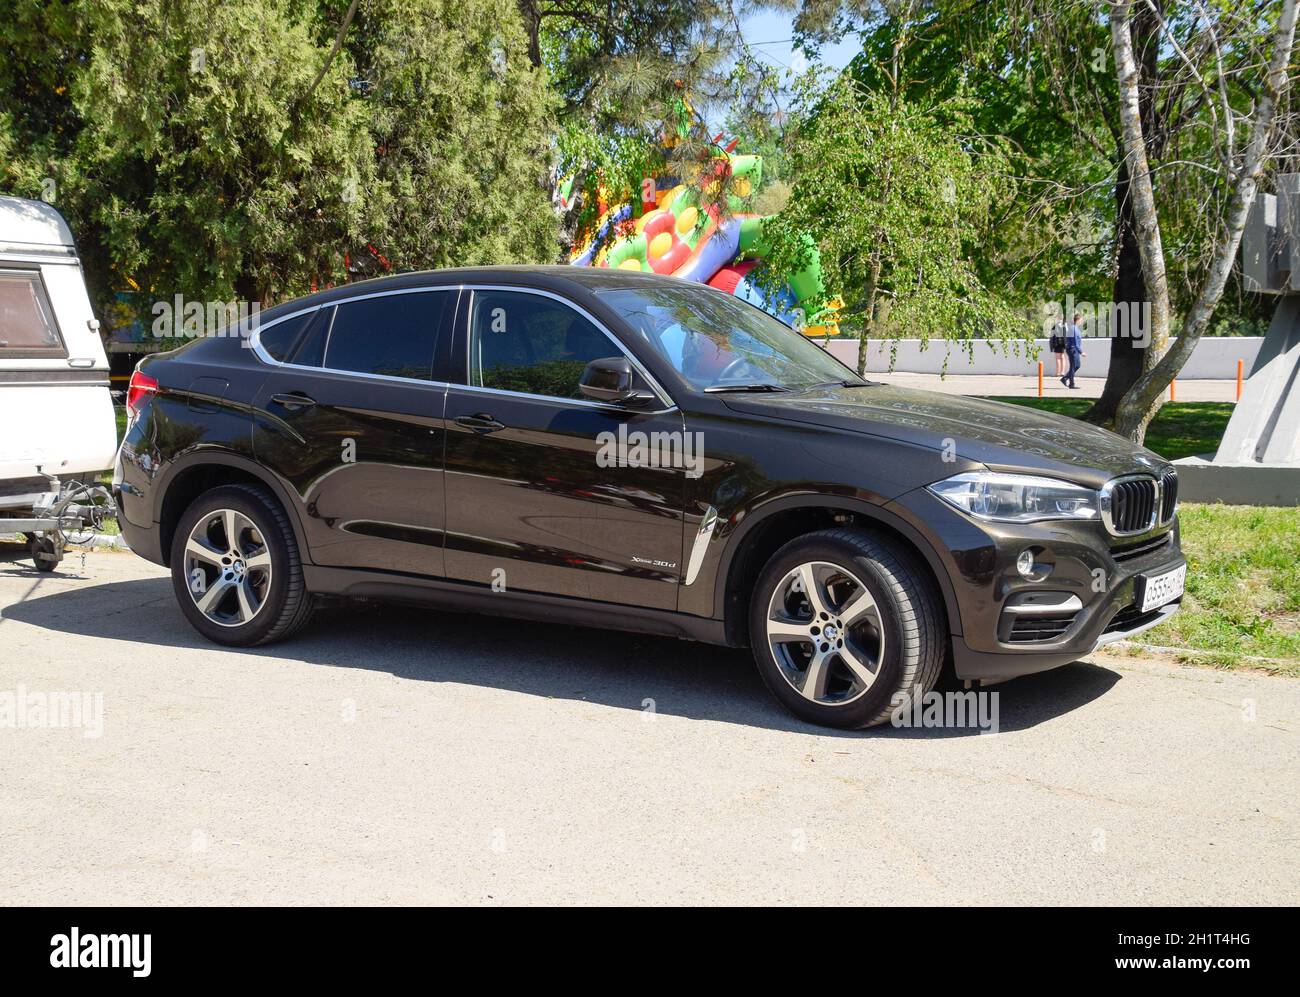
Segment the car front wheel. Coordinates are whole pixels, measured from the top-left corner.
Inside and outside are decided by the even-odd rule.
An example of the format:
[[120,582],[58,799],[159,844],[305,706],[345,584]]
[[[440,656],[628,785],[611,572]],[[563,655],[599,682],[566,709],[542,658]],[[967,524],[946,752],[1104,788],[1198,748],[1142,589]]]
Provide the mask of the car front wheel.
[[218,643],[239,646],[263,644],[284,638],[304,624],[312,611],[312,598],[305,587],[296,538],[283,509],[268,491],[254,485],[221,486],[200,496],[183,512],[172,540],[170,563],[175,594],[185,616],[200,633]]
[[907,707],[936,686],[947,652],[942,600],[924,569],[910,552],[889,539],[857,529],[841,528],[800,536],[777,551],[761,572],[750,603],[750,643],[762,678],[775,697],[800,718],[820,725],[852,729],[884,723],[895,709]]

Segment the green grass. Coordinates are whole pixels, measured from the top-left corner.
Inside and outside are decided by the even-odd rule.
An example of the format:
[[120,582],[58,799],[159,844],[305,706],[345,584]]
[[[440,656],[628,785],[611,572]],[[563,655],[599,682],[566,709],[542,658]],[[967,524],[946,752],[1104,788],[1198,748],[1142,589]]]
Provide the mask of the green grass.
[[[1173,402],[1164,404],[1148,430],[1144,445],[1169,460],[1216,452],[1234,407],[1230,402]],[[993,396],[992,400],[1022,405],[1077,418],[1093,404],[1091,399]]]
[[1300,507],[1282,508],[1196,504],[1181,505],[1182,546],[1188,561],[1187,591],[1181,610],[1169,622],[1139,637],[1145,643],[1203,652],[1186,656],[1188,663],[1261,669],[1279,674],[1300,676]]

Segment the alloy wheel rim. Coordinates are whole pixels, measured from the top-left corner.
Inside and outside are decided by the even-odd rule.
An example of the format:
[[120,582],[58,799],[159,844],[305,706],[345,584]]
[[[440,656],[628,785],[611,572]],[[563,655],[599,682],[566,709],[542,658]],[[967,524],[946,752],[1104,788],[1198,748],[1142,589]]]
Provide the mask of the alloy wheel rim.
[[878,676],[886,644],[878,605],[861,579],[842,567],[828,562],[815,561],[802,564],[789,571],[776,586],[767,610],[766,633],[770,651],[784,679],[804,699],[822,706],[844,706],[857,700],[871,688]]
[[264,537],[249,517],[233,509],[220,509],[206,515],[194,526],[186,543],[184,559],[186,586],[197,609],[210,621],[220,626],[235,627],[247,624],[257,616],[265,605],[272,578],[271,556]]

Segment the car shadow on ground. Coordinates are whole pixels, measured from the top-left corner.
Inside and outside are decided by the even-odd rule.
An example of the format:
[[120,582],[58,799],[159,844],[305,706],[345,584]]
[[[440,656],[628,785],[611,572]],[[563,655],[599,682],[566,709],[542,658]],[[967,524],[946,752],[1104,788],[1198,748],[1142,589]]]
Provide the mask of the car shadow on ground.
[[[409,680],[473,684],[550,698],[572,699],[615,707],[787,731],[825,735],[935,738],[979,735],[973,719],[966,727],[879,727],[863,732],[840,732],[807,724],[787,714],[765,689],[748,652],[667,638],[363,601],[330,600],[291,640],[266,647],[226,649],[232,653],[270,659],[283,658],[334,667],[379,670]],[[151,577],[44,594],[37,585],[21,601],[3,608],[4,618],[54,631],[162,647],[209,648],[214,646],[192,629],[177,608],[169,578]],[[1083,706],[1104,694],[1120,677],[1117,672],[1085,661],[997,686],[998,730],[1005,732],[1030,728]],[[3,572],[12,578],[14,565]]]

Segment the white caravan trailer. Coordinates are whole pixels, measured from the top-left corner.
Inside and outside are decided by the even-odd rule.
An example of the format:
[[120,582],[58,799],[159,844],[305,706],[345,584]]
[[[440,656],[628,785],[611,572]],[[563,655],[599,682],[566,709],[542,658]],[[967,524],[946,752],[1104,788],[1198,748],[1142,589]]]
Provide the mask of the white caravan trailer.
[[97,525],[103,511],[104,493],[95,486],[99,472],[111,467],[117,444],[115,418],[109,388],[109,369],[70,230],[59,212],[44,202],[0,196],[0,533],[21,533],[27,535],[38,570],[52,570],[62,556],[66,531],[80,529],[86,519]]

